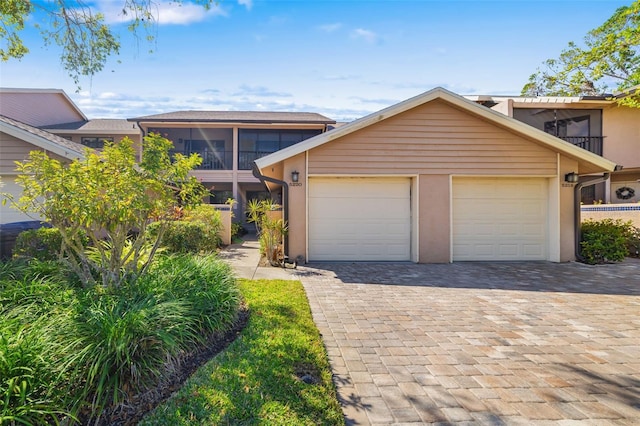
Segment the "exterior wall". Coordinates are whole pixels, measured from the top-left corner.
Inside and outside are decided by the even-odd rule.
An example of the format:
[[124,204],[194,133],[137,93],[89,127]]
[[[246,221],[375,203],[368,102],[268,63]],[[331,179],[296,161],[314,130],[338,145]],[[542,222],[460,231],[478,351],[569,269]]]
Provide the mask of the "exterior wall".
[[[558,184],[557,180],[560,180],[557,207],[559,210],[558,224],[559,242],[559,262],[575,261],[575,219],[574,184],[564,182],[564,175],[571,172],[575,172],[578,168],[577,162],[565,157],[559,156],[559,179],[552,179],[554,187],[558,189]],[[553,217],[552,211],[549,218]]]
[[[0,132],[0,174],[16,174],[16,168],[15,161],[23,161],[27,159],[30,152],[34,150],[39,150],[41,149],[29,143],[2,132]],[[61,161],[67,162],[68,160],[49,152],[50,157],[57,159]]]
[[612,106],[603,110],[603,133],[605,137],[603,148],[603,155],[604,157],[621,165],[626,169],[635,168],[640,168],[640,109],[616,106]]
[[[274,172],[272,176],[289,180],[290,172],[297,168],[306,187],[307,175],[395,175],[416,176],[417,186],[414,214],[418,216],[413,236],[417,241],[419,263],[451,262],[451,176],[539,176],[549,178],[549,220],[549,261],[574,261],[574,185],[563,182],[564,174],[578,171],[577,161],[560,155],[531,141],[456,109],[441,101],[435,101],[422,106],[308,151],[308,174],[305,172],[302,154],[284,161],[284,170]],[[293,187],[289,203],[291,256],[295,256],[306,247],[306,213],[303,209],[303,195]]]
[[613,219],[619,219],[625,221],[631,221],[635,227],[640,228],[640,204],[609,204],[605,205],[581,206],[581,221],[592,220],[600,220],[608,218]]
[[23,91],[24,92],[10,92],[0,91],[0,114],[36,127],[64,123],[69,123],[84,120],[84,118],[74,107],[62,93],[43,93]]
[[419,232],[417,236],[419,248],[418,263],[447,263],[451,261],[451,179],[449,175],[420,175],[418,183],[419,198],[418,203],[418,226]]
[[[611,190],[610,195],[610,202],[614,204],[621,203],[619,204],[628,203],[640,203],[640,171],[636,173],[613,173],[610,180],[610,186]],[[623,187],[632,188],[635,192],[634,196],[626,200],[619,198],[616,193],[617,190]]]
[[[284,162],[284,166],[280,174],[280,178],[288,183],[289,187],[288,218],[288,239],[289,247],[287,251],[290,258],[295,260],[299,255],[306,259],[307,255],[306,251],[307,245],[307,197],[308,182],[305,165],[306,155],[303,153],[288,159]],[[291,173],[294,170],[300,172],[298,184],[291,183]]]
[[11,173],[15,173],[16,166],[14,161],[21,161],[27,158],[30,151],[36,149],[36,147],[24,141],[2,132],[0,132],[0,174]]
[[309,160],[309,174],[393,174],[402,173],[410,175],[432,174],[440,175],[445,171],[452,174],[546,176],[556,175],[557,161],[555,153],[526,139],[453,107],[443,101],[434,101],[383,121],[311,150]]
[[[0,222],[1,224],[24,221],[39,220],[39,216],[33,214],[29,216],[11,207],[10,202],[8,201],[4,205],[0,202]],[[10,194],[15,198],[20,198],[22,191],[22,186],[16,183],[14,175],[0,175],[0,192]],[[0,195],[0,201],[5,198]]]

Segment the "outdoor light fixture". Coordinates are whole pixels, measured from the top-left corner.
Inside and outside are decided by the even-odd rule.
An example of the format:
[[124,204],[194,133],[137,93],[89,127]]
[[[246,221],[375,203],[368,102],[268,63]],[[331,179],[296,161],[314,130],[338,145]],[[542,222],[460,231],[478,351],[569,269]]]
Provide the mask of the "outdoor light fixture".
[[299,172],[297,171],[293,171],[292,170],[291,175],[292,182],[297,183],[299,180]]
[[579,179],[579,178],[578,174],[574,172],[570,172],[570,173],[565,174],[565,179],[564,177],[565,182],[572,183],[577,183]]

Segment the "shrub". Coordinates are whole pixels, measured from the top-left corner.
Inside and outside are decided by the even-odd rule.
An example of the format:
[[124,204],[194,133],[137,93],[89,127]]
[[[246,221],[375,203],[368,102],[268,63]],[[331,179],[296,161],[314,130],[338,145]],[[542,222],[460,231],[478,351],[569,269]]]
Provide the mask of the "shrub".
[[206,240],[201,249],[202,250],[212,251],[221,246],[221,241],[220,234],[223,228],[223,226],[220,212],[210,205],[202,204],[186,211],[183,220],[188,222],[199,223],[203,224],[205,227],[205,235]]
[[[185,212],[182,219],[164,223],[167,225],[161,240],[161,244],[171,253],[188,253],[211,252],[215,251],[221,244],[221,239],[219,234],[222,229],[222,222],[220,213],[211,206],[207,205],[202,205]],[[151,236],[155,238],[163,225],[163,222],[153,222],[148,228]]]
[[627,247],[629,252],[629,256],[640,257],[640,228],[634,227],[630,227],[627,243]]
[[629,252],[627,245],[632,234],[633,228],[631,222],[624,222],[619,219],[604,219],[599,221],[592,220],[588,220],[582,223],[581,231],[582,229],[581,253],[587,263],[592,264],[623,261]]
[[[166,228],[161,239],[161,245],[170,253],[197,253],[207,247],[206,235],[206,227],[201,223],[196,222],[174,221],[166,222]],[[149,225],[149,233],[154,239],[162,226],[161,222],[155,222]]]
[[228,265],[212,256],[181,255],[159,256],[147,273],[134,281],[126,281],[119,287],[83,287],[81,281],[71,282],[66,278],[72,271],[58,262],[12,261],[0,265],[0,401],[0,424],[32,424],[70,423],[75,416],[88,423],[98,418],[106,407],[124,401],[137,392],[147,390],[172,368],[182,354],[191,352],[214,333],[226,331],[235,322],[240,303],[240,295]]
[[40,228],[38,229],[28,230],[20,233],[17,238],[14,250],[14,256],[19,257],[29,257],[45,261],[48,260],[56,260],[61,252],[62,238],[60,231],[56,228]]
[[248,232],[244,228],[240,222],[232,222],[231,229],[231,234],[232,238],[238,238],[246,234]]

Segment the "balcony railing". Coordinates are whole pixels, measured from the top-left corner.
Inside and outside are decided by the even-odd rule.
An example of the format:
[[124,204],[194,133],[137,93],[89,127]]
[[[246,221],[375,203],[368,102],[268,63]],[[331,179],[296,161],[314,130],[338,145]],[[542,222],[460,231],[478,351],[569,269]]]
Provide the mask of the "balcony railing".
[[574,137],[562,137],[561,135],[560,139],[562,139],[573,144],[598,155],[602,155],[603,151],[603,136],[598,136],[584,137],[580,136]]
[[253,162],[257,159],[273,153],[272,151],[239,151],[238,164],[238,170],[251,170]]
[[[191,151],[182,153],[187,156],[193,153],[199,154],[202,158],[202,164],[195,169],[200,170],[232,170],[233,151]],[[171,155],[179,151],[171,151]]]

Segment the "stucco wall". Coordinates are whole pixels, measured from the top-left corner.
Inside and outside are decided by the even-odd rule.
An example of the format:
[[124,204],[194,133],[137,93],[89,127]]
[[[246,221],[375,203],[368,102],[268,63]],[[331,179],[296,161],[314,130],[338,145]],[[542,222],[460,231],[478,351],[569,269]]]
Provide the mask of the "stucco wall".
[[640,204],[608,204],[604,205],[581,206],[581,220],[583,221],[591,219],[594,220],[600,220],[608,218],[615,219],[619,219],[625,221],[629,221],[633,222],[634,226],[640,228]]
[[640,167],[640,109],[616,106],[612,106],[603,110],[603,133],[605,137],[603,145],[603,156],[608,159],[617,163],[627,169]]

